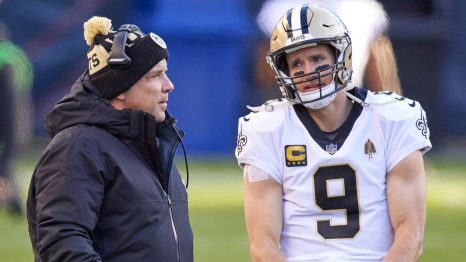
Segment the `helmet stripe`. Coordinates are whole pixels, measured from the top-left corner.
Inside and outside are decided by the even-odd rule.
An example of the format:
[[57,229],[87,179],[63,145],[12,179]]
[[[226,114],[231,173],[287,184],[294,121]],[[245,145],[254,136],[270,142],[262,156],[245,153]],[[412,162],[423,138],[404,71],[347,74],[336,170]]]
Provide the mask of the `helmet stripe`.
[[303,34],[307,34],[309,33],[308,28],[307,20],[308,21],[307,15],[308,7],[307,5],[303,5],[301,8],[300,13],[300,22],[302,33]]

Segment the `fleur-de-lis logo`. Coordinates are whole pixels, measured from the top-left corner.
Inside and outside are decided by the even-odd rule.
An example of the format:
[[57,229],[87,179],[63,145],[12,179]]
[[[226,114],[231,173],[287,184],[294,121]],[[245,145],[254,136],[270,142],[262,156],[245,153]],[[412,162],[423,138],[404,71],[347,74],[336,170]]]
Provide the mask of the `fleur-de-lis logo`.
[[428,129],[427,121],[421,109],[421,118],[416,121],[416,126],[421,132],[423,136],[427,139]]
[[246,136],[242,134],[242,125],[240,128],[240,133],[238,134],[237,141],[237,151],[238,157],[241,152],[242,152],[243,148],[246,144],[248,140]]

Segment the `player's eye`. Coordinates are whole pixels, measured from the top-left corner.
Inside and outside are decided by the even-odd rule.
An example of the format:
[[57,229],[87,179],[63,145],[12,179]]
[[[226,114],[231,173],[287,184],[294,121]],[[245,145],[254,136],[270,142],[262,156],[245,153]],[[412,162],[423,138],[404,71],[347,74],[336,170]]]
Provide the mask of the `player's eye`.
[[313,56],[312,58],[312,62],[317,63],[322,62],[324,59],[324,57],[320,55],[316,56]]
[[292,64],[292,68],[300,68],[302,66],[302,62],[298,60],[298,61],[293,62]]

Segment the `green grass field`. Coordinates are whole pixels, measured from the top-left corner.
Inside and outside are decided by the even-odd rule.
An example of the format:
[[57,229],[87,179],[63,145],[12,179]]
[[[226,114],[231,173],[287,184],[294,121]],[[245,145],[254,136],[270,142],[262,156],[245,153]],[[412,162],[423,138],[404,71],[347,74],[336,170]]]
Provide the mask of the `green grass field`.
[[[190,217],[195,239],[195,261],[206,262],[250,261],[248,251],[248,245],[242,209],[242,185],[241,171],[233,160],[205,160],[190,160],[190,183],[189,187],[190,207]],[[426,165],[428,176],[428,210],[424,246],[424,254],[421,261],[464,261],[466,256],[466,162],[448,160],[436,157],[426,159]],[[12,262],[33,261],[25,218],[15,218],[1,210],[0,215],[0,262]],[[29,181],[37,155],[29,154],[19,158],[16,164],[18,179],[25,198]]]

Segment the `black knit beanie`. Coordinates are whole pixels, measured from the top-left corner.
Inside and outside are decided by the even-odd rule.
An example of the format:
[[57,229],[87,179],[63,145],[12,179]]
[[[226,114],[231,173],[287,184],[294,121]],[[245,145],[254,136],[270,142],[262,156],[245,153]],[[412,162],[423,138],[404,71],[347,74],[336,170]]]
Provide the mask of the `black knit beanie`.
[[168,53],[166,45],[162,38],[153,33],[145,34],[135,25],[122,25],[119,30],[113,32],[111,22],[108,18],[95,16],[84,23],[84,37],[87,43],[90,47],[87,53],[89,68],[90,79],[103,96],[108,99],[111,99],[126,91],[150,70],[163,59],[168,59]]

